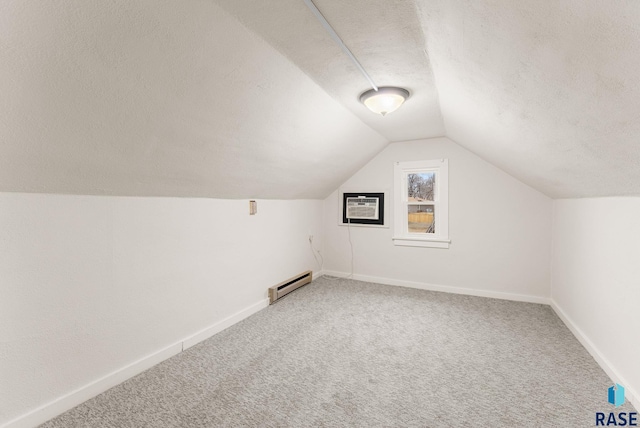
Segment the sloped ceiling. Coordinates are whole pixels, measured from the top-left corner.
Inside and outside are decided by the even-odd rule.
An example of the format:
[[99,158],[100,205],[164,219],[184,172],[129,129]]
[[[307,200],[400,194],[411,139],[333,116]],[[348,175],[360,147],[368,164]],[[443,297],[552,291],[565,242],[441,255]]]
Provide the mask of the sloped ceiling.
[[8,0],[0,2],[0,39],[2,54],[0,65],[0,190],[52,193],[183,196],[226,198],[323,198],[384,147],[389,141],[355,116],[280,53],[210,1],[141,1],[63,0],[56,2]]
[[391,141],[401,141],[445,135],[433,75],[425,47],[424,34],[415,1],[361,0],[340,1],[332,0],[319,0],[315,2],[378,86],[400,86],[410,91],[411,96],[400,112],[384,117],[370,113],[358,100],[359,94],[372,88],[366,79],[329,35],[302,0],[284,0],[257,2],[253,0],[213,0],[281,52],[316,82],[329,94],[365,123]]
[[496,0],[453,1],[448,0],[419,1],[420,13],[435,74],[447,136],[516,177],[552,197],[575,197],[629,195],[640,195],[640,45],[640,1],[607,2],[590,0],[549,2]]
[[95,0],[62,0],[55,2],[4,0],[0,4],[0,191],[233,198],[323,198],[390,142],[445,135],[551,197],[640,195],[640,73],[640,3],[629,1],[612,3],[591,0],[544,3],[494,0],[316,0],[317,5],[379,86],[396,85],[409,89],[413,95],[400,110],[384,118],[371,114],[356,99],[368,84],[317,22],[302,0],[217,0],[177,2],[142,0],[107,2]]

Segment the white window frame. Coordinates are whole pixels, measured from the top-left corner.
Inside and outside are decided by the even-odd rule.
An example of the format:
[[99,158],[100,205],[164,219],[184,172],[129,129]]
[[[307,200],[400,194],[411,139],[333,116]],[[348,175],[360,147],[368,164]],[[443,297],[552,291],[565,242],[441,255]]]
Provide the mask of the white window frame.
[[[394,217],[393,244],[401,246],[425,247],[446,249],[450,246],[448,220],[448,159],[401,162],[395,162],[394,167]],[[431,234],[408,233],[408,196],[407,175],[413,173],[425,173],[433,171],[436,175],[433,204],[429,201],[429,205],[433,205],[436,217],[436,224],[435,233]]]

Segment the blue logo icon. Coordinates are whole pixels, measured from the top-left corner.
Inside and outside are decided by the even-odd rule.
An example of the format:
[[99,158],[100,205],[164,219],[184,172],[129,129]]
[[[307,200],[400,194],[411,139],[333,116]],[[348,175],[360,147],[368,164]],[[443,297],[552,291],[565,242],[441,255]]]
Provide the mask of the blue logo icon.
[[608,402],[616,407],[616,408],[624,404],[625,398],[625,388],[621,385],[616,383],[616,384],[608,389]]

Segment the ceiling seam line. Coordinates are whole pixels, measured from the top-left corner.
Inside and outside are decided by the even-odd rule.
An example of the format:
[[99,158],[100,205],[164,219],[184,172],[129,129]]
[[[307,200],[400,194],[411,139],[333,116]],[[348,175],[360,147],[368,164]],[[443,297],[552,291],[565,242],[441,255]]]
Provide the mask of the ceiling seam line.
[[353,62],[359,70],[368,81],[374,90],[378,91],[378,87],[354,55],[342,40],[314,3],[312,0],[303,0],[337,44],[340,46],[343,51]]

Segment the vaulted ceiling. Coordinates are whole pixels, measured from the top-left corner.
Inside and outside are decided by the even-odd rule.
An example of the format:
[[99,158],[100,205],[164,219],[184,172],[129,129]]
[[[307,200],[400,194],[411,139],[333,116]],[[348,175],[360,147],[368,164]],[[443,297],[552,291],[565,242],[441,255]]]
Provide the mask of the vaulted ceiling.
[[524,182],[553,197],[640,195],[640,3],[607,1],[517,2],[502,0],[318,0],[314,1],[378,85],[405,86],[413,95],[401,109],[383,118],[370,112],[356,100],[369,84],[324,30],[302,0],[193,0],[182,2],[139,0],[108,2],[97,0],[62,0],[55,2],[4,0],[0,3],[0,191],[231,198],[323,198],[391,142],[445,135]]

